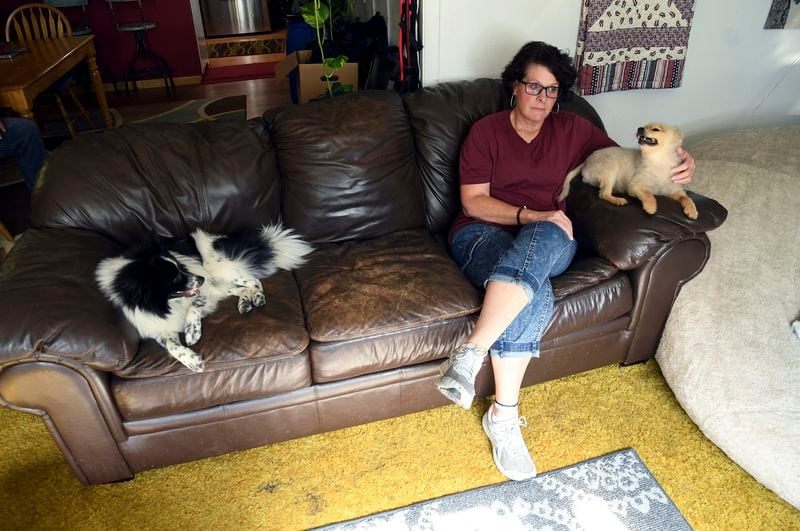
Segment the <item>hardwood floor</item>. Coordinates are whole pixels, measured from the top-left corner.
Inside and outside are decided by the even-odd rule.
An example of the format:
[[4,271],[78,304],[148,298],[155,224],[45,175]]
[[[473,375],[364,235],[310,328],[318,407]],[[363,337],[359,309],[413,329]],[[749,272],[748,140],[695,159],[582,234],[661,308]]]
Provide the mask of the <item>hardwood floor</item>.
[[[249,80],[210,84],[186,85],[177,86],[175,100],[182,100],[221,97],[239,95],[247,95],[247,119],[261,116],[265,110],[291,102],[288,79],[284,78],[267,78],[265,79]],[[138,94],[132,91],[130,97],[126,96],[123,89],[117,95],[112,92],[107,93],[108,102],[110,107],[119,107],[128,105],[170,100],[163,88],[139,89]]]

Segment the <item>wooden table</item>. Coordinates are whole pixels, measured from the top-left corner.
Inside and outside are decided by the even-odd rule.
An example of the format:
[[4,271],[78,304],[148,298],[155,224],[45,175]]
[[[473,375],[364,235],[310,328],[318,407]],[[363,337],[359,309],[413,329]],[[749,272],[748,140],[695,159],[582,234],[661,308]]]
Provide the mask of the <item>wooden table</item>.
[[103,120],[108,129],[113,125],[96,60],[96,51],[93,43],[94,35],[81,36],[56,39],[44,39],[20,44],[28,51],[12,59],[0,60],[0,107],[10,107],[24,118],[33,118],[33,101],[36,95],[40,93],[82,61],[86,61]]

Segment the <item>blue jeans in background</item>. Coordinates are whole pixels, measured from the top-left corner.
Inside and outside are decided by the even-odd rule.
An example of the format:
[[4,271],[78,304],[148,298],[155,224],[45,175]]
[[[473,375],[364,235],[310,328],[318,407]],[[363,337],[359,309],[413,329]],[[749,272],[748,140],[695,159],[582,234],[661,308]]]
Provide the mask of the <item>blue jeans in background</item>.
[[38,174],[45,160],[46,152],[44,144],[36,123],[30,120],[19,118],[9,117],[0,119],[5,127],[5,131],[0,131],[0,157],[7,156],[13,156],[21,170],[25,183],[30,191],[34,188]]
[[492,346],[489,352],[496,357],[538,357],[541,339],[553,315],[554,299],[550,278],[561,274],[569,265],[576,251],[576,243],[556,224],[549,222],[536,222],[522,227],[516,235],[494,226],[481,223],[473,223],[458,230],[453,236],[450,246],[452,256],[471,283],[480,289],[484,289],[489,281],[499,281],[518,285],[523,288],[528,296],[528,303]]

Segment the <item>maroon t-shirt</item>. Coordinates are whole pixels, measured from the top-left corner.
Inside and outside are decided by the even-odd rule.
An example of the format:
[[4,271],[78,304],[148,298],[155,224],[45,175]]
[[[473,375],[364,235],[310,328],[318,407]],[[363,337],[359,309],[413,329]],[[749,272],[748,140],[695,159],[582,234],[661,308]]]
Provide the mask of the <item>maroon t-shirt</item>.
[[[510,122],[510,109],[483,117],[473,125],[462,147],[460,157],[460,181],[461,185],[490,183],[490,196],[510,204],[538,211],[564,210],[564,203],[558,204],[556,199],[561,190],[566,174],[581,163],[595,150],[617,145],[606,133],[578,115],[568,112],[552,113],[546,118],[538,135],[532,142],[528,143],[520,137]],[[468,224],[480,221],[465,215],[463,210],[455,220],[450,232],[450,237],[458,229]],[[516,231],[519,227],[494,224],[509,231]]]

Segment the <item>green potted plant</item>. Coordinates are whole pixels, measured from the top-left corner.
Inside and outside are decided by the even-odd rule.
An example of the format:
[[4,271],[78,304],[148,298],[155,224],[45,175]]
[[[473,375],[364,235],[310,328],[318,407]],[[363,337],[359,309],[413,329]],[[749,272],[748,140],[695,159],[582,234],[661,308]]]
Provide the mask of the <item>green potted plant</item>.
[[333,40],[336,20],[343,21],[349,18],[352,8],[352,0],[329,0],[330,5],[318,0],[312,0],[300,6],[300,11],[304,21],[316,31],[316,38],[321,56],[323,71],[329,98],[337,95],[352,92],[354,87],[350,85],[341,85],[336,74],[347,62],[349,58],[345,55],[338,55],[331,57],[325,57],[324,45],[327,38]]

